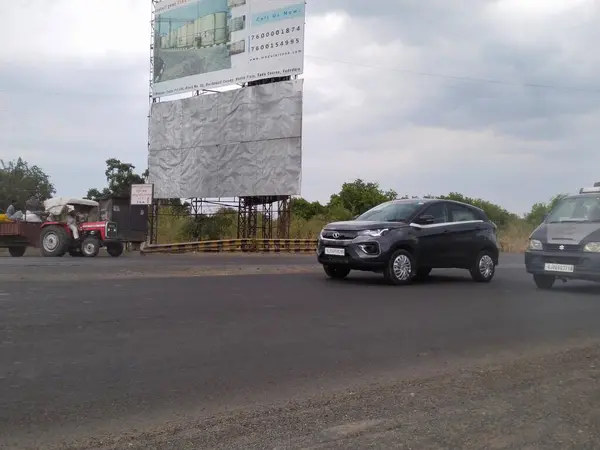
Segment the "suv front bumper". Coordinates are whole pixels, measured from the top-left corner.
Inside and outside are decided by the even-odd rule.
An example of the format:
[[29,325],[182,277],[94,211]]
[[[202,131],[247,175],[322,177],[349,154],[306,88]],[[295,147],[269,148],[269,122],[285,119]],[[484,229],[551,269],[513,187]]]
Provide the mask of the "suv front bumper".
[[[360,270],[373,271],[382,270],[385,266],[388,260],[387,249],[382,249],[380,242],[369,237],[360,237],[352,240],[343,241],[339,241],[320,238],[318,242],[317,251],[317,256],[318,262],[324,265],[329,265],[344,266],[353,270]],[[337,255],[327,254],[327,249],[334,249],[339,252],[344,251],[343,255]]]
[[[568,279],[575,279],[591,281],[600,281],[600,253],[585,252],[547,251],[537,251],[529,250],[525,252],[525,263],[527,272],[536,275],[548,275]],[[546,264],[557,264],[567,266],[572,266],[573,272],[565,271],[547,270]]]

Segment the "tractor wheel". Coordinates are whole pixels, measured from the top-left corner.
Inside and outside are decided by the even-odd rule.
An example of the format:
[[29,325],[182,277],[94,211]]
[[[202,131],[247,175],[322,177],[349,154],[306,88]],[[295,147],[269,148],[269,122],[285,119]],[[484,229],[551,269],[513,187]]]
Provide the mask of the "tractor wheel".
[[17,247],[9,247],[8,250],[11,257],[23,257],[26,251],[26,247],[24,246],[21,246]]
[[81,245],[81,251],[84,257],[94,257],[98,255],[100,248],[100,243],[98,239],[94,237],[86,237]]
[[110,244],[106,245],[106,249],[108,254],[113,257],[117,257],[121,256],[124,250],[124,245],[121,243],[112,243],[114,244]]
[[42,256],[49,257],[62,257],[67,251],[70,238],[65,229],[59,226],[49,226],[43,229],[42,229],[40,237],[41,245],[40,245]]

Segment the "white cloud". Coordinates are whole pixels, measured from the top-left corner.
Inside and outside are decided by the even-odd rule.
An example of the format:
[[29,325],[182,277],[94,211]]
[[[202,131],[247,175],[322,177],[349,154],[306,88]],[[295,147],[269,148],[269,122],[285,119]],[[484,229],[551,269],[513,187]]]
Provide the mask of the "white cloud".
[[[498,202],[520,213],[533,203],[600,179],[596,168],[600,166],[599,93],[526,87],[518,83],[598,89],[599,56],[594,45],[600,39],[598,2],[588,0],[514,1],[465,0],[457,3],[446,0],[413,1],[314,0],[308,4],[306,42],[303,194],[310,199],[326,200],[344,182],[360,177],[407,194],[461,192]],[[23,0],[2,4],[0,10],[8,26],[8,37],[0,51],[0,145],[3,159],[22,156],[47,170],[65,195],[82,195],[88,188],[103,185],[103,161],[114,156],[145,169],[146,157],[150,1],[110,0],[92,4],[79,0]],[[482,82],[461,77],[504,81],[508,83]]]
[[151,8],[150,1],[128,0],[106,0],[99,2],[64,0],[21,0],[1,2],[0,11],[4,25],[3,35],[8,37],[0,48],[0,58],[4,61],[36,61],[54,58],[77,59],[87,61],[105,57],[113,58],[126,55],[149,54]]

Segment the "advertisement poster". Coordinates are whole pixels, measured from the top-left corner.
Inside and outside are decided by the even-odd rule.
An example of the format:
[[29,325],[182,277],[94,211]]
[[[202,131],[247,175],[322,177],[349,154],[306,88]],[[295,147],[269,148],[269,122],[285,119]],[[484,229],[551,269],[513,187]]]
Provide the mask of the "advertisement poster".
[[154,16],[154,45],[152,97],[158,97],[248,82],[266,78],[296,75],[303,73],[304,59],[305,2],[296,0],[164,0],[156,4]]

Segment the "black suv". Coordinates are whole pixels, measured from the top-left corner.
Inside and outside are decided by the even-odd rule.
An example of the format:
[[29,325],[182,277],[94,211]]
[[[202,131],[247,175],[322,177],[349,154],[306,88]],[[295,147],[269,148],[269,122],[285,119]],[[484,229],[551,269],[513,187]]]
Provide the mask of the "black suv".
[[551,289],[557,279],[565,281],[574,279],[600,282],[600,183],[591,188],[582,188],[579,194],[568,196],[560,200],[538,228],[530,236],[528,248],[525,254],[525,263],[527,272],[533,275],[534,283],[541,289]]
[[499,257],[499,251],[496,235],[496,225],[492,223],[481,209],[456,201],[433,199],[414,199],[410,200],[395,200],[378,205],[351,221],[330,223],[322,231],[319,238],[317,251],[318,259],[329,277],[340,279],[345,278],[351,270],[381,272],[390,283],[398,285],[409,284],[413,279],[427,277],[433,268],[460,268],[469,270],[473,279],[479,282],[488,282],[492,280]]

